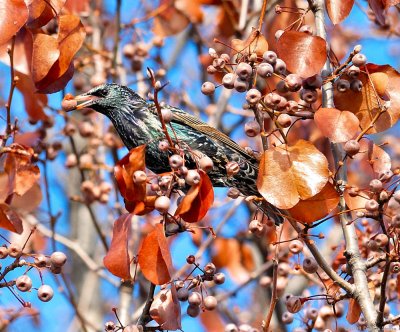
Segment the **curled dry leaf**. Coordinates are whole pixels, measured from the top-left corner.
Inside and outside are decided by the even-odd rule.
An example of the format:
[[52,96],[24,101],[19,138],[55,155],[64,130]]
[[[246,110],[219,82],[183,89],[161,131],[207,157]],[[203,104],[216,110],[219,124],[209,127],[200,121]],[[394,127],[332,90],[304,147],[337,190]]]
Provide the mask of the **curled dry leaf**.
[[28,18],[27,27],[31,29],[37,29],[47,24],[54,17],[59,14],[64,5],[66,0],[28,0],[29,20]]
[[121,194],[124,198],[126,207],[128,211],[134,214],[141,215],[150,212],[154,209],[154,203],[157,196],[146,196],[146,183],[134,183],[133,178],[134,173],[139,170],[144,172],[145,168],[145,152],[146,146],[142,145],[129,151],[130,152],[118,162],[114,168],[114,174]]
[[214,193],[212,184],[207,174],[203,171],[199,169],[200,178],[200,182],[196,185],[192,186],[187,193],[183,198],[176,211],[174,216],[179,216],[187,222],[192,223],[200,221],[205,216],[209,209],[212,205],[214,200]]
[[300,200],[305,200],[315,195],[321,191],[327,183],[329,175],[328,162],[326,158],[312,143],[300,139],[295,145],[291,146],[283,145],[271,148],[263,153],[261,159],[257,183],[257,187],[260,193],[268,202],[277,207],[283,209],[289,209],[296,205]]
[[179,302],[177,297],[176,288],[173,282],[170,289],[164,289],[159,292],[155,297],[150,309],[150,314],[153,319],[165,330],[176,330],[181,329],[181,310]]
[[10,231],[16,233],[21,234],[23,231],[23,224],[21,219],[17,213],[11,209],[8,205],[4,203],[0,203],[0,228],[2,228]]
[[295,73],[305,78],[318,74],[326,62],[327,56],[326,42],[323,38],[311,35],[304,32],[292,31],[286,31],[279,39],[277,43],[277,52],[279,57],[286,63],[288,71]]
[[242,54],[242,55],[247,54],[255,53],[261,57],[264,52],[268,50],[268,43],[266,39],[262,33],[258,29],[253,28],[252,32],[247,39],[243,40],[237,39],[233,39],[231,42],[231,46],[235,53]]
[[349,0],[345,1],[339,0],[327,0],[325,3],[327,12],[329,17],[333,24],[337,24],[344,20],[349,14],[354,4],[354,0]]
[[[373,64],[368,64],[365,68],[370,74],[369,77],[365,70],[360,73],[359,78],[363,84],[361,92],[356,92],[350,89],[346,92],[334,94],[335,105],[338,109],[350,111],[358,117],[361,129],[368,129],[374,119],[383,107],[387,107],[387,111],[383,112],[367,132],[367,134],[372,134],[381,132],[393,126],[398,121],[400,114],[400,94],[397,87],[400,83],[400,74],[389,65],[380,66]],[[343,79],[349,79],[345,74]]]
[[150,234],[148,234],[144,240],[138,254],[138,263],[146,279],[156,285],[160,285],[168,283],[171,279],[172,262],[171,259],[170,252],[167,240],[164,234],[163,226],[159,223]]
[[4,0],[0,2],[0,32],[1,30],[0,39],[0,46],[8,42],[23,26],[26,22],[28,18],[28,10],[24,1],[25,0]]
[[314,115],[314,120],[317,126],[320,130],[324,136],[328,137],[332,142],[337,143],[346,142],[351,139],[355,136],[359,129],[359,121],[357,117],[352,113],[348,111],[341,111],[335,108],[320,108]]
[[312,223],[328,215],[332,210],[336,208],[339,202],[340,196],[331,183],[327,182],[325,186],[319,193],[312,197],[306,200],[301,200],[293,207],[289,210],[290,216],[300,221],[307,223]]
[[132,214],[122,214],[114,223],[113,230],[113,234],[110,247],[106,255],[103,260],[104,265],[106,269],[116,276],[121,278],[127,280],[131,279],[130,268],[130,259],[128,249],[128,242],[130,237],[131,227],[131,222]]
[[88,13],[90,9],[89,2],[89,0],[67,0],[65,4],[64,9],[70,13],[80,15],[78,14],[84,13]]
[[378,174],[386,172],[391,170],[391,160],[390,155],[381,148],[375,144],[371,141],[363,138],[360,142],[360,151],[366,151],[366,156],[368,165],[372,166],[373,171],[378,175]]

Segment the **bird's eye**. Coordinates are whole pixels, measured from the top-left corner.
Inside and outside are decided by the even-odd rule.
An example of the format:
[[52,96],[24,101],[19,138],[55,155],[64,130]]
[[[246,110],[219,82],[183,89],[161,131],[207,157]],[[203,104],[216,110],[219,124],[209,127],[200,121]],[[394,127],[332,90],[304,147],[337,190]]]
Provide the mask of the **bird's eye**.
[[99,90],[94,91],[91,93],[89,93],[93,96],[98,97],[106,97],[107,95],[107,91],[102,89],[97,89]]

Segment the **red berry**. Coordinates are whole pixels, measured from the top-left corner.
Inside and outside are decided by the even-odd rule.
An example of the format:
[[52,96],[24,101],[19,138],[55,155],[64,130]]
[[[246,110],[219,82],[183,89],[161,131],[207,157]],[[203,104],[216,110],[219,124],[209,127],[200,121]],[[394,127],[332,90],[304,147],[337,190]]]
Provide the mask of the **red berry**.
[[184,160],[183,159],[180,155],[174,154],[169,159],[169,163],[172,169],[177,169],[184,165],[183,164]]
[[370,184],[369,184],[371,188],[372,191],[377,192],[381,191],[383,187],[383,185],[381,181],[377,179],[372,179],[374,180],[371,180]]
[[351,66],[347,69],[347,74],[352,78],[357,78],[359,76],[360,72],[360,68],[356,66],[353,65]]
[[47,266],[49,259],[45,256],[41,254],[38,255],[34,257],[34,262],[37,267],[42,268]]
[[238,163],[234,161],[230,161],[225,165],[226,171],[228,176],[233,176],[239,173],[240,169],[240,167]]
[[244,80],[237,76],[234,82],[234,86],[235,90],[241,93],[247,91],[248,87],[248,82]]
[[16,286],[20,291],[24,292],[29,291],[32,287],[32,281],[30,277],[26,275],[22,275],[17,278],[15,282]]
[[264,101],[267,106],[273,108],[280,104],[283,97],[278,94],[274,93],[269,93],[264,97]]
[[316,90],[306,89],[302,89],[300,92],[300,98],[306,102],[310,104],[315,102],[317,99],[318,95]]
[[362,81],[359,80],[359,79],[355,79],[350,82],[350,86],[351,90],[355,91],[356,92],[361,92],[363,85]]
[[283,60],[278,58],[275,63],[274,66],[274,72],[278,74],[284,74],[286,71],[286,64]]
[[39,287],[37,294],[38,297],[41,301],[46,302],[50,301],[53,297],[54,293],[53,289],[48,285],[41,285],[43,286]]
[[212,95],[214,93],[215,89],[215,85],[211,82],[204,82],[201,88],[202,93],[206,95]]
[[289,91],[294,92],[300,90],[300,89],[302,86],[302,80],[300,76],[296,74],[290,74],[288,75],[287,75],[284,81],[285,81],[285,85]]
[[336,89],[340,92],[345,92],[350,89],[350,82],[348,80],[344,79],[338,79],[335,83],[335,85]]
[[375,237],[374,239],[377,244],[379,248],[383,248],[389,243],[389,239],[387,235],[382,233],[381,233],[376,236]]
[[379,204],[376,200],[372,199],[368,200],[367,200],[365,204],[365,209],[370,212],[374,212],[378,210],[379,208]]
[[216,272],[216,267],[213,263],[209,263],[205,265],[204,270],[205,274],[212,275]]
[[193,255],[189,255],[186,259],[187,263],[189,264],[193,264],[195,261],[195,256]]
[[217,273],[215,273],[213,277],[213,282],[214,280],[215,284],[219,285],[224,283],[225,281],[225,274],[221,272]]
[[50,261],[54,266],[59,267],[63,266],[66,263],[67,257],[63,252],[53,252],[50,257]]
[[169,148],[169,144],[167,140],[163,140],[159,142],[158,147],[160,151],[167,151]]
[[15,258],[22,254],[22,249],[20,245],[15,243],[13,244],[11,244],[8,249],[8,255],[11,257]]

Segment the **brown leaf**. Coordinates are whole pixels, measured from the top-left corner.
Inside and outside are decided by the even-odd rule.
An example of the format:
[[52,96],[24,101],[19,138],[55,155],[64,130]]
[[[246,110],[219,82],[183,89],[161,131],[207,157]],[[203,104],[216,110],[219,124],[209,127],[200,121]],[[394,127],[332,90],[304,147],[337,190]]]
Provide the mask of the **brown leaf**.
[[294,218],[300,221],[308,223],[312,223],[328,215],[332,210],[336,208],[339,202],[340,197],[338,193],[332,184],[328,182],[325,186],[319,193],[312,197],[306,200],[302,200],[289,210],[290,215]]
[[171,284],[171,289],[164,289],[159,292],[155,297],[150,309],[150,314],[153,319],[165,330],[176,330],[181,329],[181,310],[179,302],[177,296],[176,289],[174,283]]
[[346,316],[347,321],[351,324],[355,324],[358,320],[361,314],[361,309],[358,303],[355,299],[351,298],[349,301],[348,312]]
[[384,0],[368,0],[368,3],[371,9],[375,15],[376,19],[379,23],[381,25],[385,25],[386,22],[385,21],[386,16],[385,7],[383,1]]
[[381,148],[375,144],[371,141],[363,138],[360,142],[360,151],[368,151],[365,155],[367,158],[368,164],[372,166],[372,168],[377,175],[391,170],[391,160],[390,155]]
[[200,221],[205,216],[209,209],[212,205],[214,200],[214,193],[212,184],[207,174],[203,171],[199,169],[199,172],[201,179],[199,183],[191,187],[185,196],[184,196],[175,213],[175,216],[179,216],[187,222],[192,223]]
[[33,42],[32,65],[32,77],[35,84],[41,81],[47,76],[51,69],[58,59],[60,55],[60,51],[58,48],[58,41],[53,37],[49,35],[43,33],[39,33],[34,35]]
[[28,0],[29,18],[27,23],[27,27],[31,29],[37,29],[45,25],[60,12],[64,5],[65,0]]
[[203,12],[201,8],[200,3],[196,0],[175,0],[174,4],[176,9],[187,16],[191,23],[196,23],[194,24],[202,23],[203,19]]
[[75,14],[88,13],[90,9],[89,2],[89,0],[67,0],[65,4],[64,9],[71,13]]
[[169,249],[162,225],[158,224],[152,232],[147,235],[143,242],[138,254],[138,263],[146,279],[154,284],[159,285],[165,284],[171,280],[171,276],[170,272],[172,269],[172,263]]
[[400,273],[398,273],[396,278],[397,280],[397,292],[399,299],[400,297]]
[[11,204],[10,203],[11,208],[25,212],[33,212],[40,204],[42,200],[43,196],[41,188],[39,184],[35,183],[23,196],[14,195]]
[[16,233],[21,234],[23,231],[23,226],[22,221],[16,212],[11,209],[8,205],[4,203],[0,203],[0,228],[2,228],[10,231]]
[[130,237],[131,227],[131,222],[132,214],[123,214],[114,222],[112,239],[110,247],[106,255],[103,260],[104,265],[106,269],[116,276],[121,278],[127,280],[131,279],[130,268],[130,259],[128,249],[128,242]]
[[400,0],[382,0],[382,2],[384,5],[386,9],[392,6],[394,6],[400,3]]
[[340,0],[327,0],[325,3],[327,12],[330,19],[331,19],[332,23],[336,25],[337,24],[344,20],[349,14],[354,4],[354,0],[348,0],[344,1]]
[[205,311],[201,313],[200,318],[201,322],[205,329],[205,331],[224,331],[226,325],[220,315],[218,311],[211,311],[205,310]]
[[311,143],[300,139],[295,145],[291,146],[283,145],[271,148],[263,153],[261,159],[257,183],[257,187],[262,196],[270,203],[275,206],[282,209],[289,209],[296,205],[301,199],[304,200],[314,196],[322,190],[328,181],[329,172],[327,158]]
[[153,30],[154,34],[159,36],[164,37],[176,34],[180,32],[186,28],[190,22],[187,16],[176,8],[171,1],[167,0],[161,0],[159,4],[159,8],[163,7],[164,8],[154,19],[154,23]]
[[260,31],[253,28],[252,32],[247,39],[243,40],[237,39],[233,39],[231,42],[231,46],[235,53],[246,54],[256,53],[260,58],[264,52],[268,50],[268,43],[264,36]]
[[[363,84],[361,92],[356,92],[350,89],[346,92],[334,94],[334,99],[337,109],[350,111],[358,117],[361,129],[366,129],[370,127],[372,121],[379,111],[379,104],[389,106],[387,111],[380,115],[378,119],[367,132],[369,134],[379,133],[393,126],[398,121],[400,114],[400,95],[396,88],[400,82],[400,74],[388,65],[384,66],[379,66],[369,63],[366,67],[370,75],[370,79],[364,71],[360,73],[359,78]],[[385,103],[386,98],[390,98],[390,103]],[[343,76],[344,79],[350,79],[346,76]]]
[[0,39],[0,46],[8,42],[23,26],[26,22],[28,18],[28,10],[24,1],[25,0],[3,0],[0,4],[0,32],[1,30]]
[[327,57],[326,43],[324,39],[320,37],[311,35],[303,32],[293,31],[286,31],[279,39],[277,43],[277,52],[279,57],[286,63],[288,71],[295,73],[303,77],[309,77],[319,73],[326,61]]
[[337,143],[346,142],[351,139],[355,136],[359,129],[359,121],[357,117],[352,113],[347,111],[341,111],[335,108],[320,108],[314,115],[314,120],[317,126],[320,130],[324,136],[328,137],[332,142]]

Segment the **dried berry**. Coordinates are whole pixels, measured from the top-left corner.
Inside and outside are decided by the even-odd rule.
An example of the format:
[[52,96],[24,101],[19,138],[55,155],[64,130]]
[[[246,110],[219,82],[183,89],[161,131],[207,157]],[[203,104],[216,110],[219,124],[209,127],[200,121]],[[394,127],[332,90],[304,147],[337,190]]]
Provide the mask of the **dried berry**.
[[301,252],[303,252],[302,251],[304,247],[303,243],[299,240],[292,240],[289,245],[289,249],[293,254],[297,254]]
[[360,152],[360,145],[358,141],[354,140],[350,140],[345,143],[344,150],[349,156],[353,156]]
[[292,313],[296,313],[300,311],[301,309],[303,304],[300,297],[296,296],[290,296],[286,301],[286,306],[288,310],[288,312]]
[[228,73],[223,76],[222,81],[223,86],[228,89],[232,89],[234,88],[235,80],[235,75],[232,73]]
[[154,205],[156,210],[157,210],[161,213],[163,213],[167,212],[170,206],[170,199],[166,196],[159,196],[155,201]]
[[188,289],[184,288],[180,288],[177,292],[177,297],[179,301],[187,301],[189,296],[189,292]]
[[204,82],[201,88],[201,92],[206,95],[212,95],[215,91],[215,85],[211,82]]
[[252,105],[258,103],[260,100],[262,96],[260,91],[256,89],[251,89],[247,91],[246,96],[246,101],[250,104]]
[[303,261],[303,270],[307,273],[311,274],[316,272],[318,269],[318,264],[314,258],[312,257],[305,257]]
[[272,65],[269,63],[262,63],[258,65],[257,69],[257,73],[260,77],[265,78],[271,77],[274,72],[274,69]]
[[202,300],[201,294],[197,292],[193,292],[189,295],[188,300],[189,304],[195,306],[199,306],[201,304]]
[[275,64],[278,57],[277,58],[277,54],[273,51],[270,51],[270,50],[263,53],[263,60],[268,63],[271,64]]
[[344,79],[338,79],[335,83],[335,85],[336,89],[340,92],[345,92],[350,89],[350,82],[348,80]]
[[40,301],[46,302],[50,301],[53,297],[54,293],[53,289],[48,285],[43,285],[39,287],[37,294],[38,297]]
[[353,56],[352,61],[353,65],[359,67],[363,66],[367,63],[367,59],[365,55],[361,53],[358,53]]
[[15,284],[18,289],[23,292],[29,291],[32,287],[32,281],[30,277],[26,275],[21,275],[23,276],[20,276],[16,279]]
[[257,121],[250,121],[245,124],[245,131],[246,135],[250,137],[254,137],[258,135],[259,134],[261,130],[260,126]]
[[62,252],[53,252],[50,257],[50,261],[54,266],[59,267],[63,266],[66,262],[67,260],[67,256]]
[[216,308],[218,303],[217,299],[213,296],[206,296],[203,301],[204,307],[206,310],[210,310],[210,311],[215,309]]
[[238,64],[236,68],[236,73],[240,79],[246,81],[251,78],[252,72],[252,68],[248,63],[242,62]]

